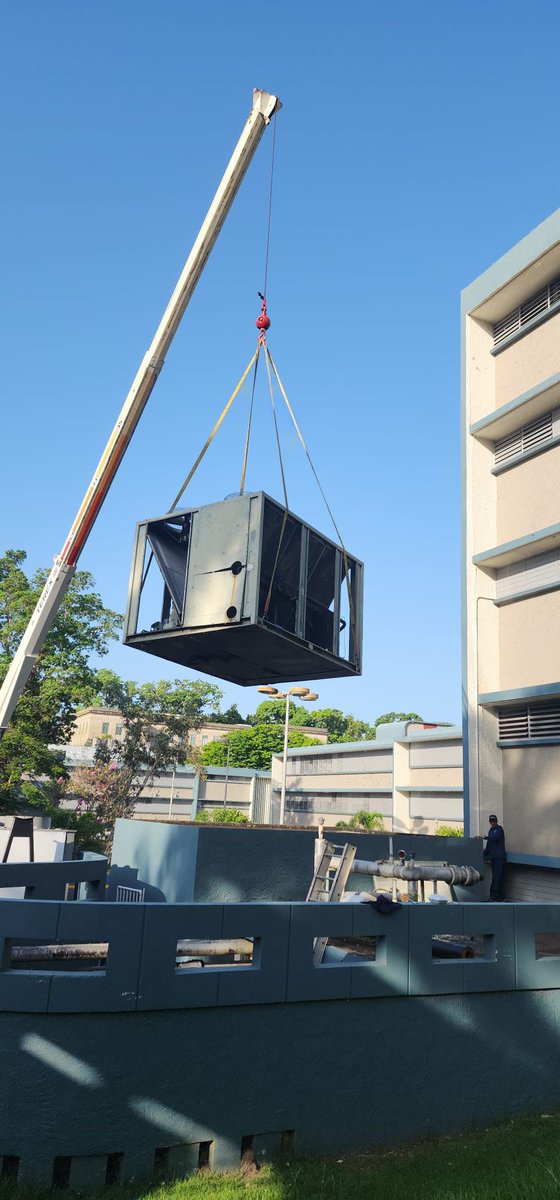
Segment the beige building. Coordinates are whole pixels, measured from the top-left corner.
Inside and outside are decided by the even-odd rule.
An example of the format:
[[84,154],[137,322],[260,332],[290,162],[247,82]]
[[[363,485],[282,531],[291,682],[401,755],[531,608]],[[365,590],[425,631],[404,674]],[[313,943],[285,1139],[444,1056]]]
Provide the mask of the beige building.
[[[90,707],[78,711],[70,744],[76,746],[93,746],[101,739],[117,740],[124,736],[124,728],[122,715],[118,709],[99,707]],[[248,724],[230,724],[205,722],[191,733],[191,745],[201,748],[212,742],[224,737],[229,733],[249,729]],[[328,732],[325,728],[298,727],[305,736],[314,738],[323,743],[327,742]]]
[[[446,725],[426,725],[408,721],[378,726],[376,741],[289,749],[287,759],[286,798],[286,824],[310,825],[322,818],[327,826],[333,826],[361,810],[382,813],[386,831],[433,834],[439,825],[451,825],[459,830],[463,824],[463,758],[461,729]],[[282,754],[272,758],[271,822],[279,821],[282,774]]]
[[467,826],[472,834],[486,834],[488,813],[495,811],[505,827],[509,864],[508,898],[558,900],[560,891],[560,647],[560,209],[467,288],[462,297],[463,349],[462,369],[464,526],[463,557],[463,675]]

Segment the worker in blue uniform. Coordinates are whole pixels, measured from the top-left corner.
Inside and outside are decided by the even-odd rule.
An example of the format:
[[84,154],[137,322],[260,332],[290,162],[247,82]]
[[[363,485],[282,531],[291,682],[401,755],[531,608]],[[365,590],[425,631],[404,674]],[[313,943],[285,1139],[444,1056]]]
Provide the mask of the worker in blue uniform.
[[496,814],[490,814],[489,819],[489,829],[486,846],[484,850],[484,858],[490,860],[492,871],[492,875],[489,901],[500,902],[505,900],[503,884],[503,877],[506,860],[505,837],[503,826],[499,825]]

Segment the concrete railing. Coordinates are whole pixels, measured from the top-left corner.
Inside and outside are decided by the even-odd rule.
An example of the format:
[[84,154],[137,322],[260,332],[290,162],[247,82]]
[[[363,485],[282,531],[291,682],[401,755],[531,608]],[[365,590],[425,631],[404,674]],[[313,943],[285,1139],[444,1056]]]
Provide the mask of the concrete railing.
[[74,860],[70,859],[57,862],[8,862],[0,865],[0,890],[6,888],[25,888],[25,898],[47,900],[62,900],[66,898],[68,887],[74,885],[79,889],[83,899],[94,900],[104,900],[108,863],[107,858],[89,851],[87,857]]
[[[560,943],[560,905],[406,905],[385,917],[368,905],[331,905],[299,903],[237,904],[98,904],[3,900],[0,904],[0,1011],[33,1013],[127,1012],[403,996],[428,996],[560,988],[560,956],[539,957],[537,936],[557,934]],[[19,969],[11,948],[24,941],[35,945],[59,943],[84,947],[107,943],[106,956],[97,970],[83,970],[83,964],[64,963],[64,970],[48,970],[42,962]],[[176,964],[179,940],[253,939],[252,963],[186,969]],[[313,967],[312,955],[314,938],[375,938],[375,960],[345,960]],[[431,942],[440,935],[475,936],[480,954],[473,959],[434,959]]]

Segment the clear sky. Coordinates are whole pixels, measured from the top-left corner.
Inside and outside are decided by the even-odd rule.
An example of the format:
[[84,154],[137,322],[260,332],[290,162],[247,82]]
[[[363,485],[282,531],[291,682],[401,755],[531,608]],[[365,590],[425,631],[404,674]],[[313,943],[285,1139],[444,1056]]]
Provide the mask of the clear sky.
[[[320,701],[369,720],[392,709],[416,710],[427,719],[460,719],[459,291],[560,204],[557,81],[560,10],[556,0],[426,0],[256,4],[217,0],[212,5],[184,0],[27,0],[1,6],[2,72],[1,300],[3,452],[0,481],[3,546],[27,549],[30,567],[49,564],[58,552],[250,109],[253,85],[279,94],[268,298],[273,325],[268,339],[349,550],[366,563],[365,654],[363,678],[319,683]],[[258,290],[262,285],[272,136],[268,131],[259,147],[79,566],[92,572],[106,604],[124,611],[135,521],[165,512],[254,348]],[[193,505],[222,499],[238,487],[247,398],[243,397],[184,500]],[[292,509],[331,535],[329,519],[295,439],[284,423],[289,498]],[[281,496],[268,403],[261,390],[247,486]],[[120,646],[104,661],[129,679],[145,680],[181,674],[181,669]],[[242,712],[255,708],[255,691],[224,685],[225,705],[237,700]]]

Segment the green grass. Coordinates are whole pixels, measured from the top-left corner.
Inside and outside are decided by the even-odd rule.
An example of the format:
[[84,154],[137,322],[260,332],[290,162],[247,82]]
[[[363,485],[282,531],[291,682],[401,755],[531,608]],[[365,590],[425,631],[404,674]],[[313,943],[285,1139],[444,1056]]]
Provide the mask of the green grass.
[[[467,1135],[420,1144],[410,1148],[346,1159],[298,1160],[280,1165],[268,1165],[257,1171],[224,1176],[203,1173],[187,1181],[154,1185],[140,1184],[112,1188],[96,1194],[96,1200],[270,1200],[416,1200],[537,1200],[560,1197],[560,1112],[531,1119],[519,1120]],[[54,1195],[69,1200],[72,1194],[68,1191],[32,1193],[7,1182],[0,1189],[0,1200],[35,1200],[39,1196],[53,1200]]]

